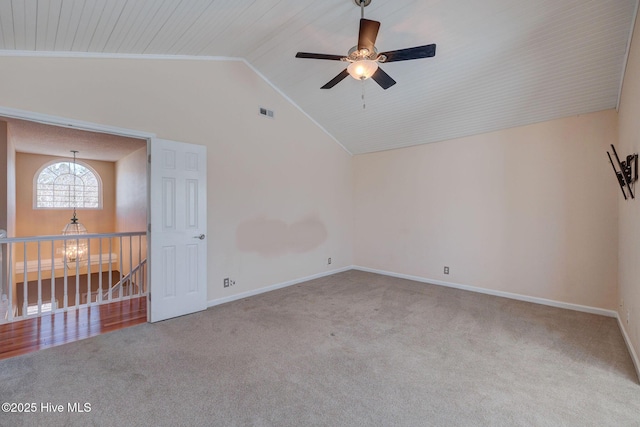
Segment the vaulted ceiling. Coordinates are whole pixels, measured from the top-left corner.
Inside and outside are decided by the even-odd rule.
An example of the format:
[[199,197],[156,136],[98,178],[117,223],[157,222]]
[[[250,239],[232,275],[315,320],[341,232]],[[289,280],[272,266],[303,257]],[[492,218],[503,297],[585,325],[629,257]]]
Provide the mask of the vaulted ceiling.
[[123,54],[188,55],[242,58],[354,154],[428,143],[616,107],[638,0],[373,0],[364,12],[366,18],[382,22],[376,45],[380,52],[435,43],[438,51],[434,58],[390,63],[380,66],[398,82],[386,91],[371,80],[361,82],[349,77],[328,91],[319,89],[346,67],[344,62],[294,58],[297,51],[344,55],[357,41],[360,8],[351,0],[0,0],[0,49],[10,51],[119,53]]

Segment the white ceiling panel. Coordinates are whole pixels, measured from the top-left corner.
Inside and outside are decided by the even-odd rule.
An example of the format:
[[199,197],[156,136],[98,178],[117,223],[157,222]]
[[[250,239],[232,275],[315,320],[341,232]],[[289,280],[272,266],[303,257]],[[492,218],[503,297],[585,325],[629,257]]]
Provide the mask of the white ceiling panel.
[[[360,82],[348,77],[330,90],[319,89],[346,67],[344,62],[294,58],[297,51],[344,55],[356,44],[360,11],[352,0],[326,0],[314,2],[291,0],[0,0],[0,48],[5,50],[215,56],[243,57],[273,84],[329,132],[352,153],[363,153],[438,141],[616,107],[637,0],[487,0],[480,2],[456,0],[373,0],[365,10],[365,17],[382,22],[376,43],[379,52],[436,43],[436,57],[380,65],[398,83],[384,91],[372,80]],[[362,109],[363,90],[367,109]]]

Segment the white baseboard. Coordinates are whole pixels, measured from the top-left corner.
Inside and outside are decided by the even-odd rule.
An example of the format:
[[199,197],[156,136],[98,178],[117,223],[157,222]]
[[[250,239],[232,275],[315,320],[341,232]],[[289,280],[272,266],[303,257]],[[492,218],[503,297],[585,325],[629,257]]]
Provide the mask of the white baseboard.
[[640,360],[623,325],[622,321],[617,311],[563,302],[541,298],[506,292],[436,280],[428,279],[422,277],[403,274],[357,266],[353,266],[353,269],[368,272],[425,283],[443,286],[474,292],[513,299],[528,302],[583,312],[616,318],[621,332],[635,368],[639,383],[640,381]]
[[460,284],[425,278],[421,277],[358,266],[348,266],[342,268],[280,283],[214,300],[208,301],[207,306],[210,307],[245,298],[319,278],[351,270],[356,270],[425,283],[506,298],[549,306],[611,317],[616,319],[635,368],[640,383],[640,360],[634,349],[617,311],[569,303],[536,297]]
[[305,277],[292,280],[229,296],[208,301],[207,306],[210,307],[278,289],[290,286],[311,280],[351,270],[356,270],[425,283],[490,295],[555,307],[605,316],[607,317],[618,318],[618,313],[614,310],[610,310],[536,297],[467,285],[448,282],[416,276],[359,266],[353,265]]
[[613,310],[609,310],[600,308],[569,303],[542,298],[501,291],[460,284],[425,278],[419,276],[415,276],[358,266],[353,266],[353,269],[368,272],[399,278],[458,289],[501,297],[528,302],[555,307],[605,316],[616,318],[618,313]]
[[216,299],[207,302],[207,307],[211,307],[233,301],[279,289],[315,279],[346,271],[351,270],[352,266],[345,267],[308,276],[276,284],[230,296]]
[[624,326],[621,318],[617,312],[616,314],[616,318],[618,322],[619,328],[623,336],[626,345],[630,355],[635,368],[639,383],[640,381],[640,360],[633,346]]

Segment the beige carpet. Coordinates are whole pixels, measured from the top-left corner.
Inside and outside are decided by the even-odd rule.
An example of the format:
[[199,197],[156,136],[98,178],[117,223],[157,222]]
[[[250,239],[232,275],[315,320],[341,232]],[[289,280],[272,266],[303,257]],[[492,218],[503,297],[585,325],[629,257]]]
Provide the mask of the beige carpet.
[[[39,412],[21,415],[0,413],[0,425],[197,426],[593,426],[640,426],[640,387],[615,319],[543,306],[354,271],[350,271],[209,309],[205,312],[152,325],[147,324],[0,362],[0,402],[36,402]],[[90,403],[92,412],[68,413],[67,402]],[[64,413],[42,413],[41,402],[65,405]]]

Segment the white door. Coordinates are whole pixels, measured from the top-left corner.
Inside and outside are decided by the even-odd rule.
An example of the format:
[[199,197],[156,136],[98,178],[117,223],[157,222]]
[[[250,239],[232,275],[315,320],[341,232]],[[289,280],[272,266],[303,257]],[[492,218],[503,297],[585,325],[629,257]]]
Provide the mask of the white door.
[[202,146],[158,139],[153,139],[150,144],[151,163],[150,168],[150,275],[150,321],[155,322],[207,309],[207,289],[206,284],[207,271],[206,214],[206,147]]

